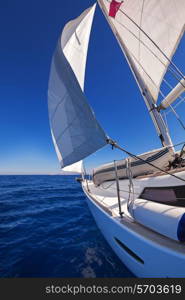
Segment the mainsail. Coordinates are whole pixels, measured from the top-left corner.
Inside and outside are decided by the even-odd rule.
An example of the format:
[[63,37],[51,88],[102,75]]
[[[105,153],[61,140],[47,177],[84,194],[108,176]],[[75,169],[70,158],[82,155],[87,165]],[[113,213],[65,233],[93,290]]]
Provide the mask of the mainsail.
[[98,0],[101,8],[107,16],[108,21],[115,29],[115,33],[117,32],[121,38],[121,42],[125,45],[137,69],[140,76],[153,97],[154,101],[157,101],[160,86],[163,78],[169,65],[169,62],[173,55],[180,41],[185,29],[185,4],[184,0],[135,0],[113,1],[116,2],[122,2],[122,3],[114,18],[109,17],[110,6],[111,0]]
[[[106,136],[96,119],[93,112],[89,106],[83,93],[85,72],[88,44],[95,9],[95,5],[87,10],[76,19],[70,22],[66,25],[58,42],[52,61],[49,83],[48,97],[49,117],[52,136],[56,151],[62,168],[70,165],[81,160],[106,145]],[[70,170],[71,171],[81,164],[82,163],[77,163],[77,166],[73,165]]]
[[[185,8],[183,0],[176,2],[172,0],[131,0],[120,1],[112,0],[97,0],[105,16],[117,39],[131,69],[140,89],[149,112],[157,131],[159,137],[163,146],[170,146],[172,152],[174,151],[169,133],[162,117],[157,108],[156,104],[161,83],[166,72],[171,58],[173,55],[184,32]],[[112,3],[116,6],[115,17],[109,16],[110,10]]]

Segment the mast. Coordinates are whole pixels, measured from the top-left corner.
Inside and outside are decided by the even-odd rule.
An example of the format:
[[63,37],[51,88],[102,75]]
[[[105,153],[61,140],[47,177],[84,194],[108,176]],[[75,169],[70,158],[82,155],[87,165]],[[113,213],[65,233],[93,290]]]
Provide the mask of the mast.
[[118,31],[116,29],[112,21],[108,16],[106,12],[106,9],[103,2],[99,0],[98,1],[98,2],[115,36],[123,52],[137,83],[139,88],[141,92],[147,107],[150,115],[157,131],[159,137],[163,146],[172,146],[173,144],[169,134],[168,130],[162,117],[160,113],[157,109],[157,106],[152,96],[143,79],[140,75],[131,55],[130,54]]
[[163,146],[172,146],[173,144],[169,134],[168,130],[162,117],[160,113],[157,109],[157,105],[156,105],[150,92],[147,88],[134,63],[131,56],[130,57],[129,52],[124,44],[120,39],[118,33],[116,32],[115,34],[119,43],[120,43],[121,47],[124,51],[123,52],[125,56],[133,74],[143,97],[149,113],[151,117],[157,131],[159,137]]

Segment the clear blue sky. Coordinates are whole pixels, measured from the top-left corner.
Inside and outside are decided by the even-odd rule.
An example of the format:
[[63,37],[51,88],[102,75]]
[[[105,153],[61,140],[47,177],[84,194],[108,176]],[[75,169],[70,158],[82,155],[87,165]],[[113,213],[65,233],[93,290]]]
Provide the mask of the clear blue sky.
[[[84,9],[93,4],[94,0],[73,0],[69,1],[57,0],[34,0],[30,1],[24,0],[6,0],[1,3],[0,19],[1,37],[0,57],[1,67],[0,93],[1,97],[0,122],[0,174],[21,173],[59,173],[59,165],[52,142],[49,127],[47,105],[47,88],[51,58],[58,38],[62,29],[66,22],[78,16]],[[115,139],[129,150],[135,153],[141,153],[161,146],[147,111],[144,102],[118,45],[98,6],[96,13],[89,49],[87,67],[85,91],[90,103],[98,119],[108,135]],[[109,161],[114,158],[122,158],[122,154],[108,147],[103,150],[99,151],[86,160],[88,167]],[[184,140],[184,132],[176,130],[175,120],[172,120],[172,135],[175,143]],[[184,59],[184,39],[183,42],[183,54],[180,59],[176,61],[179,66]]]

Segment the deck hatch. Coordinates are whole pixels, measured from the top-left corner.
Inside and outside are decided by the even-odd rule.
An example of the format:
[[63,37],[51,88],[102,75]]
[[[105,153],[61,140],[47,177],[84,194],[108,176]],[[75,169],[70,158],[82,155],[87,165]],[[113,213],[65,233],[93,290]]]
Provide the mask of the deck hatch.
[[144,264],[144,261],[135,253],[118,239],[115,237],[114,238],[114,239],[118,245],[122,248],[131,256],[140,263]]
[[178,186],[158,187],[145,187],[139,198],[165,204],[175,206],[185,207],[185,187],[184,185],[182,186]]

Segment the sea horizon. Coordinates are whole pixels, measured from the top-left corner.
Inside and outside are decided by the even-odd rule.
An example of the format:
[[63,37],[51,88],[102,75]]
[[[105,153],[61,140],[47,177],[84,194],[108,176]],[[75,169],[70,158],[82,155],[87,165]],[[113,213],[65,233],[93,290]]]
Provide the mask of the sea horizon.
[[4,173],[0,174],[0,176],[38,176],[36,175],[41,176],[47,176],[51,175],[58,176],[70,176],[81,175],[78,173],[65,174],[49,173]]
[[0,220],[0,234],[1,238],[0,247],[0,277],[4,278],[17,277],[82,277],[90,278],[99,277],[133,277],[133,275],[123,264],[115,254],[105,240],[97,226],[88,208],[86,197],[83,192],[81,186],[75,179],[76,175],[62,176],[37,175],[11,175],[0,176]]

